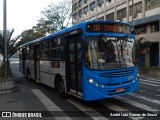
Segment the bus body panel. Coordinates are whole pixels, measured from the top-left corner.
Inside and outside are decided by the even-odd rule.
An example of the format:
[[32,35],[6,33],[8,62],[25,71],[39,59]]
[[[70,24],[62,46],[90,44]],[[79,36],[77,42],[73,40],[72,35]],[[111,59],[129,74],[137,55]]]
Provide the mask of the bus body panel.
[[[130,92],[135,92],[139,90],[139,79],[137,75],[138,68],[137,67],[135,68],[131,68],[124,70],[125,69],[119,70],[112,70],[104,71],[88,70],[85,68],[84,67],[83,82],[83,99],[87,101],[104,99],[119,96],[125,94],[132,93]],[[93,79],[93,83],[89,83],[89,79]],[[123,91],[116,91],[119,89],[123,89]],[[129,74],[128,71],[131,71]],[[98,87],[97,85],[98,83]],[[103,86],[105,87],[102,87]]]
[[63,61],[58,61],[60,64],[59,68],[56,68],[52,66],[53,62],[56,62],[54,61],[40,61],[40,79],[41,83],[42,83],[54,88],[55,87],[54,83],[55,77],[57,74],[60,74],[63,78],[65,81],[64,77],[65,79],[65,62]]

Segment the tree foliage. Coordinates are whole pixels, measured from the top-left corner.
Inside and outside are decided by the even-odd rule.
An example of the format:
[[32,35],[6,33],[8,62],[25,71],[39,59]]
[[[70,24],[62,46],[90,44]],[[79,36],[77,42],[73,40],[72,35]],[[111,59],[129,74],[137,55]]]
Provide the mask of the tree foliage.
[[[21,36],[19,35],[12,39],[11,38],[14,32],[14,29],[10,30],[7,30],[6,33],[7,47],[7,56],[8,54],[7,58],[9,59],[16,51],[15,51],[17,47],[16,45],[18,40]],[[0,52],[4,57],[5,52],[5,48],[4,41],[3,31],[0,31]],[[4,63],[4,60],[3,61]]]
[[23,44],[30,41],[37,39],[44,36],[48,34],[50,34],[56,31],[61,30],[69,26],[71,21],[71,6],[72,4],[70,0],[66,0],[68,1],[57,3],[53,3],[51,4],[41,12],[41,16],[42,15],[38,21],[38,23],[30,29],[23,31],[21,34],[20,43],[19,41],[18,45]]
[[44,31],[49,34],[59,30],[61,30],[68,27],[71,23],[71,10],[72,4],[70,0],[67,0],[56,4],[54,3],[51,4],[41,12],[42,16],[39,21],[38,24],[37,24],[40,29],[44,29],[41,31]]
[[[12,35],[13,35],[14,29],[10,30],[7,31],[7,36],[8,52],[7,50],[8,58],[9,58],[16,52],[17,52],[19,46],[25,43],[42,37],[46,35],[47,34],[49,34],[59,30],[61,30],[68,27],[70,25],[71,19],[71,9],[72,5],[71,0],[67,0],[62,2],[57,3],[53,3],[51,4],[41,12],[42,15],[39,20],[37,24],[30,29],[24,31],[19,35],[13,39],[11,39]],[[0,52],[4,57],[4,42],[3,31],[0,31]]]
[[26,30],[21,33],[21,36],[20,43],[25,43],[31,41],[32,41],[41,37],[45,36],[45,33],[40,31],[35,30],[38,29],[36,27],[32,27],[32,29]]

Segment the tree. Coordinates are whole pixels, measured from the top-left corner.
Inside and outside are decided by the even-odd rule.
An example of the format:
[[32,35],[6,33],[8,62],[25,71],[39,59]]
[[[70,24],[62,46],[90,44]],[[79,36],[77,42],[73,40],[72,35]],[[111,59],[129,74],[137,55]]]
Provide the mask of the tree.
[[40,19],[37,24],[30,29],[26,30],[21,33],[21,37],[19,42],[17,43],[17,47],[18,46],[25,43],[30,41],[35,40],[42,37],[46,35],[65,28],[70,25],[71,13],[71,2],[72,1],[68,0],[67,1],[56,4],[53,3],[46,8],[40,13],[42,13],[42,17]]
[[71,21],[71,12],[72,4],[70,0],[66,0],[68,1],[64,1],[60,3],[55,4],[53,3],[46,8],[41,12],[42,14],[42,16],[39,21],[37,25],[41,30],[46,32],[46,34],[49,34],[59,30],[61,30],[68,27],[70,25]]
[[[8,45],[7,52],[7,60],[14,54],[13,50],[15,47],[16,42],[17,42],[20,37],[20,35],[16,37],[13,39],[11,39],[12,36],[14,32],[14,29],[10,30],[7,30],[6,35],[7,33],[6,41],[7,39],[7,47]],[[4,51],[5,53],[4,49],[5,50],[4,42],[3,31],[0,31],[0,52],[2,55],[3,57],[4,55]],[[4,63],[4,58],[3,61]]]
[[45,34],[44,32],[39,30],[36,25],[35,27],[34,25],[34,27],[31,28],[33,29],[26,30],[21,33],[20,43],[24,44],[24,43],[35,40],[36,39],[40,38],[46,35]]

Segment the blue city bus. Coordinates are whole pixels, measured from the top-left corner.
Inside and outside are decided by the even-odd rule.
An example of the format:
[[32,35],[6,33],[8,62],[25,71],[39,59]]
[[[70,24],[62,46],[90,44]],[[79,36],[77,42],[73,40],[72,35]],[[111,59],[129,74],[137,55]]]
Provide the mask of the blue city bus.
[[20,70],[23,74],[27,76],[29,80],[34,80],[36,81],[57,89],[61,97],[65,97],[69,94],[77,97],[87,101],[99,100],[118,96],[127,94],[138,91],[139,89],[138,67],[134,63],[133,52],[135,39],[134,30],[133,26],[126,23],[114,21],[86,21],[52,34],[38,39],[25,44],[20,47]]

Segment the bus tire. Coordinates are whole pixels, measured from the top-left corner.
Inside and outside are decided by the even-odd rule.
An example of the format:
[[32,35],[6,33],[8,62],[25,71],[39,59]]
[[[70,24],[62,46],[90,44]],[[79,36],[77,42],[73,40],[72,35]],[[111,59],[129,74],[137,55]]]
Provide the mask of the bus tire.
[[65,86],[63,80],[59,80],[58,87],[58,92],[61,97],[65,99],[67,98],[67,94],[65,92]]

